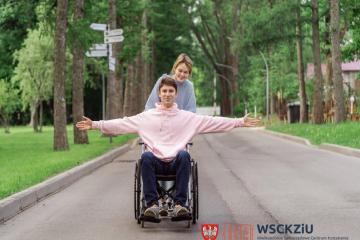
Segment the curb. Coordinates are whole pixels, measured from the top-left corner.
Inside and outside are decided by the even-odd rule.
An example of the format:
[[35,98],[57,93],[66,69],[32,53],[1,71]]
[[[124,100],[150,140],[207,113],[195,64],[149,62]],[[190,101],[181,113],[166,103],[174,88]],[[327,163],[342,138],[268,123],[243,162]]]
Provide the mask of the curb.
[[320,144],[319,148],[335,152],[342,154],[356,157],[360,158],[360,150],[358,149],[342,146],[337,145],[333,144],[323,143],[325,144]]
[[98,157],[79,166],[77,166],[67,171],[57,175],[36,185],[10,196],[0,201],[0,224],[6,221],[39,202],[47,197],[60,191],[71,185],[71,184],[102,166],[113,161],[117,157],[134,147],[138,141],[136,138],[131,144],[126,144],[118,148],[112,150]]
[[275,132],[268,130],[267,131],[264,127],[263,129],[258,129],[265,133],[270,135],[274,135],[285,139],[290,140],[294,142],[309,146],[313,146],[308,139],[303,138],[295,136],[289,135],[283,133]]
[[360,158],[360,149],[351,148],[351,147],[342,146],[334,144],[323,143],[317,146],[310,143],[311,142],[307,139],[295,136],[285,134],[271,131],[264,128],[262,129],[258,129],[267,134],[276,136],[292,141],[309,146],[315,147],[321,149],[330,151],[346,155]]

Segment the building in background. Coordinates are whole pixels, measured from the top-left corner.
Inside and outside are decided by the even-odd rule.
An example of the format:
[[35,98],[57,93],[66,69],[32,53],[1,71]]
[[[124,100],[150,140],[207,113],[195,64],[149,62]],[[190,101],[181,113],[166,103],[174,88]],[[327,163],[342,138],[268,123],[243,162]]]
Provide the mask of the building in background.
[[[359,76],[360,68],[360,61],[353,61],[355,62],[343,63],[342,64],[342,75],[344,83],[344,88],[348,93],[352,93],[353,89],[354,90],[359,93],[360,89],[360,80],[358,76]],[[310,63],[307,65],[306,76],[306,80],[310,80],[314,78],[314,64]],[[326,64],[321,64],[323,79],[326,75]]]

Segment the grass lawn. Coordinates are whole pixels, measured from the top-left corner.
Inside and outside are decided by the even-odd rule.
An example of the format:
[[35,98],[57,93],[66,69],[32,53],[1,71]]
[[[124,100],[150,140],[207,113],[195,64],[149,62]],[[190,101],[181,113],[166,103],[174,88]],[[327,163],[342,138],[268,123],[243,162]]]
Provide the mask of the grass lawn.
[[90,144],[86,145],[77,145],[73,144],[73,135],[72,126],[68,126],[68,136],[70,147],[70,151],[58,152],[53,152],[53,126],[43,128],[43,133],[34,133],[31,127],[14,127],[10,129],[11,133],[6,135],[1,128],[0,135],[0,200],[10,195],[43,181],[48,178],[96,157],[127,142],[128,140],[136,137],[136,135],[125,135],[113,137],[113,143],[109,144],[109,138],[102,137],[100,131],[88,131],[89,140]]
[[266,127],[266,129],[278,132],[280,132],[305,138],[309,140],[313,144],[318,145],[322,143],[328,143],[346,146],[354,148],[360,148],[360,122],[344,122],[346,123],[334,124],[329,123],[321,125],[309,124],[290,124],[276,123]]

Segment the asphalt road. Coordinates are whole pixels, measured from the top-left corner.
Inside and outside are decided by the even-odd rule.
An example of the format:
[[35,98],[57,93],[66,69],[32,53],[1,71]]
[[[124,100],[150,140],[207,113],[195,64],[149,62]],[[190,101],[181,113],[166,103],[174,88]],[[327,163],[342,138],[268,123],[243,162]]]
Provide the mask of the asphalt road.
[[[148,223],[144,229],[137,224],[133,215],[133,186],[134,162],[140,155],[139,147],[132,150],[75,183],[64,190],[44,200],[10,220],[0,225],[0,240],[41,240],[74,239],[79,240],[106,239],[157,239],[161,240],[202,239],[200,228],[202,224],[211,223],[220,224],[218,239],[240,239],[240,227],[253,227],[253,239],[296,239],[321,239],[321,237],[345,237],[356,240],[360,239],[360,159],[302,145],[269,135],[257,130],[237,129],[227,133],[201,135],[195,138],[191,154],[199,163],[200,205],[200,218],[198,223],[187,230],[186,224],[164,221],[159,224]],[[282,224],[288,224],[288,231],[295,231],[296,224],[305,224],[300,226],[312,226],[312,232],[302,234],[260,234],[257,229],[258,225],[272,224],[282,232]]]

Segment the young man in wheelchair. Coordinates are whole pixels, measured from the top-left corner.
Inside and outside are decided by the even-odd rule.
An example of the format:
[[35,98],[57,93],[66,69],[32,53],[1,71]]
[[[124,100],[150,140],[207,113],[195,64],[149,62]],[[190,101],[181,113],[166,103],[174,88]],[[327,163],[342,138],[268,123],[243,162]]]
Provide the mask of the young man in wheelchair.
[[175,102],[177,94],[177,86],[175,80],[170,77],[164,77],[159,86],[158,94],[161,102],[156,104],[156,108],[141,113],[134,116],[104,121],[93,121],[88,118],[84,117],[84,121],[80,121],[75,125],[81,130],[97,129],[106,134],[115,135],[129,133],[138,133],[149,151],[143,153],[141,157],[142,160],[141,171],[143,183],[143,190],[147,208],[144,213],[144,216],[157,219],[159,218],[158,195],[156,185],[156,174],[172,174],[176,175],[175,185],[174,212],[175,217],[190,214],[186,205],[190,170],[190,156],[188,152],[184,150],[187,144],[195,135],[200,133],[221,132],[229,131],[234,128],[239,127],[252,127],[258,124],[260,120],[248,117],[238,118],[213,117],[198,115],[188,111],[179,110]]

